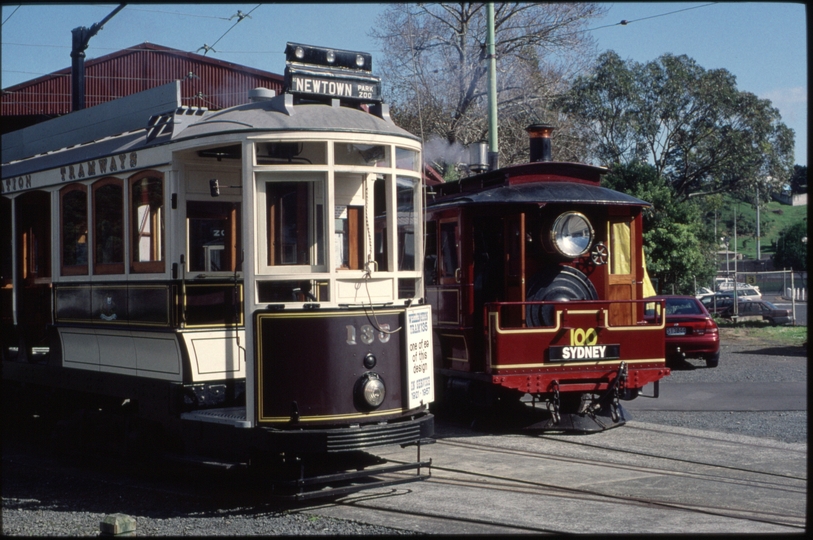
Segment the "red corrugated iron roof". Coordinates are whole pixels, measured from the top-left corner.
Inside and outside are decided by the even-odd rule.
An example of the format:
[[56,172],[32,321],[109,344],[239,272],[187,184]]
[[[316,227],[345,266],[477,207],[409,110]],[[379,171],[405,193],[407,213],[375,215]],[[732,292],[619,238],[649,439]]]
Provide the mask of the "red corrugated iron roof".
[[[178,80],[182,80],[181,89],[183,105],[220,109],[248,102],[248,91],[261,86],[282,93],[283,76],[276,74],[150,43],[143,43],[138,45],[100,57],[85,61],[86,108]],[[55,72],[2,90],[2,116],[61,115],[71,112],[71,67]]]

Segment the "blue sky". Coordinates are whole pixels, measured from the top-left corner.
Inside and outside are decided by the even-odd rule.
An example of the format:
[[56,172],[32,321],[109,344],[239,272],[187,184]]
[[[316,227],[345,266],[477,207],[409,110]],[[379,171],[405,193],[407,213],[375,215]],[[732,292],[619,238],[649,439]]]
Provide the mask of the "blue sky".
[[[806,8],[803,3],[759,2],[740,3],[680,2],[637,2],[606,4],[610,9],[605,17],[589,25],[601,51],[612,48],[623,58],[645,63],[665,53],[686,54],[706,69],[725,68],[736,76],[738,88],[770,100],[796,134],[795,163],[807,165],[807,47]],[[205,45],[215,48],[206,54],[219,59],[277,73],[284,71],[284,44],[289,41],[372,52],[374,67],[378,44],[368,36],[385,4],[300,4],[157,4],[130,4],[108,22],[90,42],[86,57],[94,58],[146,41],[194,53]],[[4,4],[2,8],[2,88],[70,66],[71,29],[81,26],[90,27],[113,11],[118,4],[34,4],[30,5]],[[238,11],[251,15],[235,26]]]

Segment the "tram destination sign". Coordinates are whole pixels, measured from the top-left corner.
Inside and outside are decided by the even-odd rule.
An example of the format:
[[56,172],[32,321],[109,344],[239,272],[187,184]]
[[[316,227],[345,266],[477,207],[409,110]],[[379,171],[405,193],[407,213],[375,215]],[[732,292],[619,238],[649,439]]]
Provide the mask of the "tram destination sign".
[[550,361],[573,361],[620,359],[620,345],[616,344],[596,344],[594,345],[568,346],[551,346],[549,350],[549,357]]
[[356,73],[342,73],[341,71],[305,69],[294,68],[289,66],[285,72],[285,83],[290,93],[294,94],[326,97],[367,102],[381,102],[381,83],[378,77]]

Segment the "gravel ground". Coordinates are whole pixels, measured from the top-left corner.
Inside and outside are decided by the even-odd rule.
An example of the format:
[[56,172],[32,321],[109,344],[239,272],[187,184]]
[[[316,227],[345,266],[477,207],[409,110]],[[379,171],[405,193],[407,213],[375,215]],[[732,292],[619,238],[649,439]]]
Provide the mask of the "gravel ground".
[[[689,359],[687,366],[673,367],[671,375],[661,381],[662,386],[681,383],[790,382],[807,382],[807,350],[801,347],[791,347],[783,344],[759,341],[746,337],[734,338],[724,329],[721,336],[721,358],[718,368],[706,368],[703,360]],[[636,411],[631,414],[633,421],[653,423],[696,429],[729,432],[758,437],[770,438],[791,443],[806,443],[808,439],[807,432],[807,411],[781,411],[737,412],[719,411],[705,412],[683,411]]]
[[136,519],[136,536],[253,536],[344,535],[401,535],[413,532],[313,515],[267,502],[267,498],[257,495],[212,497],[212,492],[218,490],[216,480],[208,485],[202,480],[185,484],[153,478],[143,478],[136,474],[66,464],[50,457],[21,455],[18,448],[9,449],[4,445],[2,468],[2,536],[100,536],[100,521],[110,514],[124,514]]
[[[4,436],[2,464],[2,536],[99,536],[100,523],[107,515],[121,513],[136,518],[138,536],[373,535],[414,534],[408,531],[316,516],[294,509],[271,505],[261,496],[249,496],[224,490],[220,497],[212,497],[220,488],[215,483],[192,486],[171,479],[141,478],[128,471],[114,471],[58,460],[53,457],[34,455],[19,446],[9,445]],[[662,384],[693,382],[760,382],[807,381],[807,353],[805,349],[739,339],[730,341],[723,335],[723,350],[719,367],[707,370],[702,361],[689,361],[697,369],[675,369]],[[637,411],[632,415],[635,421],[717,431],[725,431],[792,442],[807,442],[807,411],[777,412],[715,412]]]

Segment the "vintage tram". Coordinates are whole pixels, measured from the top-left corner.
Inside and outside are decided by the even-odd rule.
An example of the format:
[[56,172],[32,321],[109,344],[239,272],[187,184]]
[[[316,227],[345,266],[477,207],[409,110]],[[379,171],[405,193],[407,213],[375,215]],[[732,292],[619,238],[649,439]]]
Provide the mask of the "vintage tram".
[[422,165],[420,140],[394,124],[380,96],[380,80],[371,74],[370,54],[289,43],[286,48],[285,93],[256,88],[244,105],[217,111],[181,106],[178,82],[86,109],[3,136],[2,195],[3,280],[2,331],[2,382],[46,388],[59,408],[70,408],[76,395],[100,397],[92,406],[122,407],[184,453],[235,463],[286,461],[325,463],[325,455],[358,452],[389,444],[419,444],[433,434],[433,384],[431,308],[423,299],[423,250]]
[[[433,308],[438,402],[472,407],[480,404],[517,413],[522,398],[547,405],[551,418],[523,426],[542,429],[593,431],[624,424],[626,415],[618,400],[635,399],[650,382],[656,397],[659,380],[670,373],[665,364],[664,319],[647,317],[644,285],[647,280],[642,248],[642,212],[649,203],[600,186],[600,178],[608,169],[582,164],[551,161],[551,125],[529,126],[531,163],[483,171],[456,181],[433,186],[427,204],[426,295]],[[652,304],[648,313],[660,313]]]

